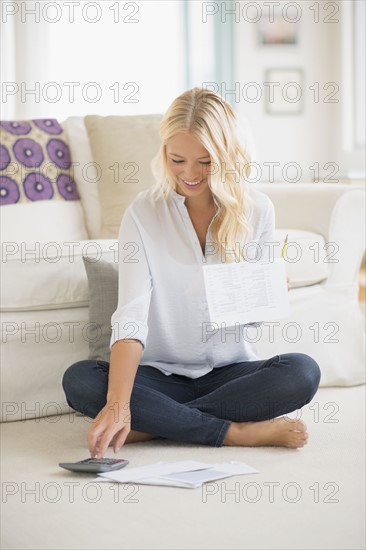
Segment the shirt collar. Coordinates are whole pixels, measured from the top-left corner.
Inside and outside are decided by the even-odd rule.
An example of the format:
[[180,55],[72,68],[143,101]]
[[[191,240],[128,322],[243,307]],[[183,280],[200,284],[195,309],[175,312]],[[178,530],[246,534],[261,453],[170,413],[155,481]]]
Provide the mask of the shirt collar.
[[171,192],[172,196],[175,201],[183,204],[184,203],[186,198],[185,196],[180,194],[172,188],[171,187]]
[[[176,202],[182,204],[186,203],[185,202],[186,197],[185,196],[178,193],[173,189],[171,189],[171,195]],[[216,209],[216,213],[217,212],[219,208],[219,203],[218,203],[216,198],[214,196],[213,198],[215,205]]]

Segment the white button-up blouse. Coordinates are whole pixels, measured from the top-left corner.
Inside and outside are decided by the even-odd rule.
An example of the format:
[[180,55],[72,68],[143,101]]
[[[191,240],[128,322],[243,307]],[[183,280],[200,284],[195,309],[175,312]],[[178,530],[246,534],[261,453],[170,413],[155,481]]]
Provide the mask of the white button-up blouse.
[[[118,306],[111,319],[112,336],[110,342],[110,348],[120,339],[139,339],[144,347],[139,364],[155,367],[166,375],[177,374],[193,378],[201,377],[215,368],[235,363],[259,359],[252,338],[244,338],[242,325],[235,327],[220,327],[210,323],[202,265],[225,262],[211,237],[210,226],[207,233],[205,255],[203,255],[200,243],[185,204],[185,197],[172,190],[167,200],[162,197],[156,200],[151,197],[148,190],[139,193],[126,209],[119,229],[119,269]],[[253,236],[249,242],[261,250],[261,260],[268,261],[271,247],[261,245],[274,241],[275,216],[274,207],[267,195],[249,186],[248,190],[255,203],[249,220],[253,225]],[[246,247],[248,257],[251,249]]]

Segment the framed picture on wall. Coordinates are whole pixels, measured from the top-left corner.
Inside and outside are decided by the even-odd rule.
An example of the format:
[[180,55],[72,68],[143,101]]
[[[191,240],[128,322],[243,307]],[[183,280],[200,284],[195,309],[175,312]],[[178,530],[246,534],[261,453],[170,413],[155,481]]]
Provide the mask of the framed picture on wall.
[[296,7],[290,5],[285,14],[281,11],[275,11],[271,16],[261,18],[258,24],[258,42],[260,46],[283,45],[297,45],[299,40],[299,18],[297,13],[292,13],[291,7],[293,11]]
[[304,109],[304,77],[302,68],[270,68],[265,71],[264,87],[266,91],[265,94],[265,110],[268,115],[297,115],[302,113]]

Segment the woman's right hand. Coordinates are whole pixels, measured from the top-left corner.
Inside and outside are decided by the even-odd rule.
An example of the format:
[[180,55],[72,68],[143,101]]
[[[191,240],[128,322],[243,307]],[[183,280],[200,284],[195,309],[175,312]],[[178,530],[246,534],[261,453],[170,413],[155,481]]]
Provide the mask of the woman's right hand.
[[108,401],[95,418],[87,434],[88,445],[91,457],[99,458],[103,458],[106,451],[113,437],[116,436],[113,444],[114,452],[117,453],[124,443],[131,429],[131,421],[130,406],[128,402],[114,400]]

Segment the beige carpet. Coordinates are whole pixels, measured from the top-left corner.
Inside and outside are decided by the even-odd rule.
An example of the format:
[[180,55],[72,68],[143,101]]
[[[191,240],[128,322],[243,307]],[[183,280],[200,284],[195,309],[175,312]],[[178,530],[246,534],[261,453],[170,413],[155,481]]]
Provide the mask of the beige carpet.
[[[351,388],[326,388],[319,390],[311,405],[302,410],[302,417],[308,425],[310,440],[305,449],[208,447],[161,440],[125,445],[118,455],[129,460],[132,467],[162,461],[193,459],[212,463],[233,460],[239,460],[257,468],[261,473],[234,477],[204,485],[200,490],[105,483],[95,484],[91,477],[68,473],[57,466],[59,461],[75,461],[88,457],[85,435],[91,420],[73,415],[2,424],[2,519],[1,549],[8,549],[187,549],[302,549],[356,550],[365,548],[364,520],[365,516],[365,456],[364,452],[365,412],[364,405],[365,385]],[[107,456],[115,456],[110,447]]]

